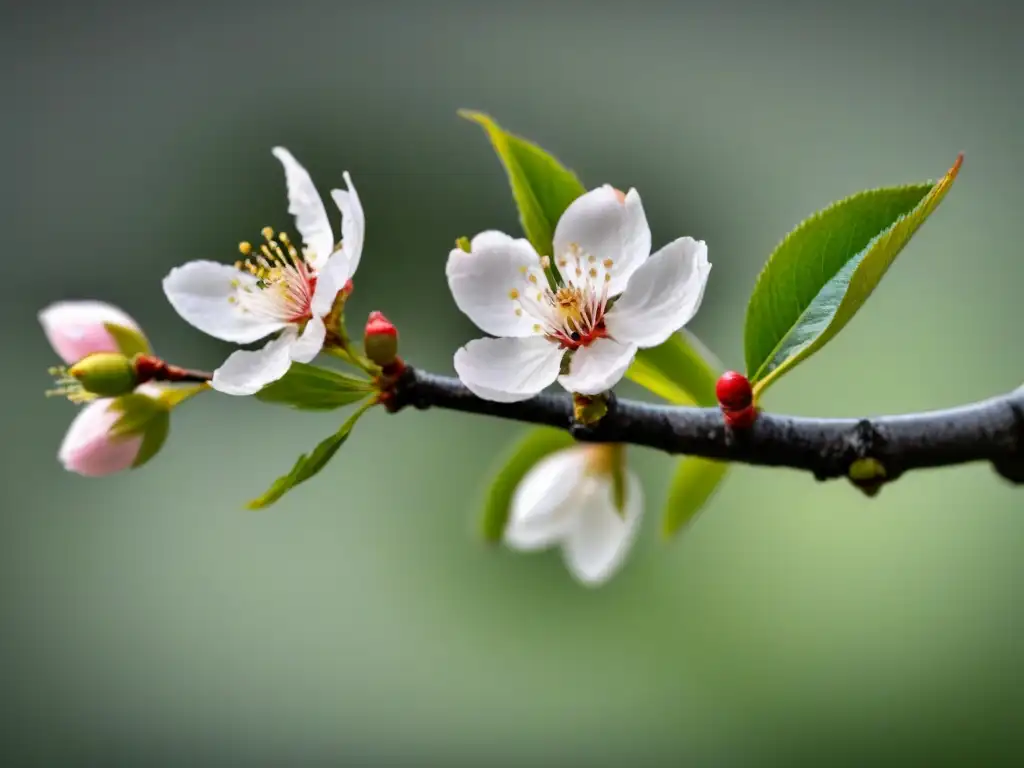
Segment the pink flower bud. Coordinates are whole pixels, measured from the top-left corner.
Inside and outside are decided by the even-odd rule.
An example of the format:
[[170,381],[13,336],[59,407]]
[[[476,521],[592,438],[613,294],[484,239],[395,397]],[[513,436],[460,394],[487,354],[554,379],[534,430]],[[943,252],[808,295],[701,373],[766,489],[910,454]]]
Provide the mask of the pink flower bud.
[[[136,418],[132,430],[118,434],[115,427],[125,414],[124,398],[102,398],[84,406],[72,422],[58,452],[58,458],[66,470],[85,476],[98,477],[109,475],[138,466],[153,455],[166,437],[167,410],[151,407],[151,418]],[[143,385],[136,394],[127,396],[143,403],[150,402],[147,397],[159,394],[160,388],[154,385]],[[142,457],[145,446],[147,456]]]
[[364,347],[367,357],[375,363],[383,367],[391,366],[396,360],[398,341],[398,332],[394,325],[379,311],[374,311],[369,315],[364,334]]
[[65,469],[86,476],[95,477],[108,475],[130,468],[138,455],[142,444],[142,435],[114,438],[109,431],[122,415],[110,407],[114,401],[108,398],[95,401],[83,407],[72,423],[60,448],[58,456]]
[[[94,353],[105,352],[118,352],[130,356],[146,345],[145,339],[137,323],[123,311],[111,305],[95,301],[70,301],[54,303],[38,314],[47,338],[58,355],[68,364],[73,364]],[[125,349],[126,343],[136,345],[131,349]],[[111,326],[115,327],[116,335],[111,330]]]

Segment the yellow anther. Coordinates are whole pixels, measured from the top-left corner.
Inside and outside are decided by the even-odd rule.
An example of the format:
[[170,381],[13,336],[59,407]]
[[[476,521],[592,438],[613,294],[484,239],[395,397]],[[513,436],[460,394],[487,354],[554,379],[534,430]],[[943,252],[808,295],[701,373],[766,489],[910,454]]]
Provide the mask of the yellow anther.
[[540,324],[534,324],[532,328],[533,332],[539,333],[542,329]]
[[524,311],[520,308],[516,308],[515,311],[516,316],[520,316],[521,317]]
[[596,278],[598,274],[597,268],[591,267],[589,271],[589,274],[591,278]]
[[290,244],[290,240],[288,234],[283,231],[279,233],[278,238],[280,242],[287,246]]
[[595,255],[591,254],[588,256],[588,260],[591,264],[592,263],[596,262],[597,259]]
[[537,278],[536,274],[531,273],[528,277],[528,280],[532,283],[536,284],[537,282]]
[[610,258],[606,258],[602,263],[605,269],[611,269],[611,266],[612,268],[614,261]]
[[604,281],[607,283],[608,282],[610,282],[611,278],[610,274],[606,273],[604,277]]
[[542,256],[540,261],[542,268],[547,268],[551,265],[551,260],[549,256]]
[[274,231],[271,227],[267,226],[261,230],[261,233],[265,239],[269,240],[274,237]]
[[519,291],[514,288],[510,290],[508,295],[510,299],[515,300],[519,298]]
[[248,256],[252,251],[252,244],[246,241],[242,241],[244,242],[239,243],[238,249],[243,256]]
[[527,272],[527,267],[525,266],[521,266],[520,265],[519,270],[520,273],[525,275]]

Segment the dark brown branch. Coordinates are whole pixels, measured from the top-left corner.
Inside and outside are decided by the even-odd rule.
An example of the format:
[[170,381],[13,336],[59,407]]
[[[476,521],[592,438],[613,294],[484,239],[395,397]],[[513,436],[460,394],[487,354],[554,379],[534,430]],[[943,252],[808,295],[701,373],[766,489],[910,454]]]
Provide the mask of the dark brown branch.
[[674,407],[611,399],[608,414],[592,428],[574,422],[572,398],[566,394],[543,394],[518,403],[497,403],[477,398],[456,379],[430,374],[408,367],[398,381],[388,408],[394,412],[408,405],[420,409],[436,407],[567,429],[579,440],[623,443],[645,446],[673,454],[685,454],[755,465],[786,467],[810,471],[820,480],[847,476],[868,493],[909,470],[984,461],[991,462],[998,473],[1011,482],[1024,485],[1024,387],[1002,396],[952,409],[904,415],[857,419],[821,419],[761,413],[751,429],[740,432],[726,427],[719,409]]

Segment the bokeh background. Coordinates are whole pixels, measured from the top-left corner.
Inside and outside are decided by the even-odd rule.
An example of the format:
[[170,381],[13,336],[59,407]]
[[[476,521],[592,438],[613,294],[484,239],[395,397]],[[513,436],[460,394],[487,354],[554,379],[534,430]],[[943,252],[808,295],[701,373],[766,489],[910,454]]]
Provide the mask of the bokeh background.
[[245,3],[5,3],[1,22],[4,274],[0,547],[0,748],[5,764],[356,765],[906,765],[1015,764],[1024,750],[1024,497],[982,465],[908,475],[870,501],[843,482],[820,484],[797,472],[739,467],[686,535],[664,544],[656,526],[672,461],[638,448],[631,455],[649,496],[647,525],[635,554],[615,580],[595,592],[574,584],[555,553],[525,557],[485,547],[474,535],[481,480],[520,426],[448,412],[370,414],[327,471],[265,512],[246,512],[242,505],[337,425],[342,416],[301,414],[239,398],[205,395],[177,411],[165,451],[145,469],[98,482],[63,473],[54,456],[74,407],[41,397],[54,361],[34,314],[53,299],[102,298],[129,310],[168,360],[211,369],[229,349],[180,322],[161,294],[160,277],[189,258],[234,259],[236,242],[290,223],[273,144],[289,146],[325,192],[351,171],[368,213],[367,245],[349,315],[356,328],[370,309],[382,309],[399,325],[404,353],[423,367],[450,373],[452,350],[478,333],[449,300],[442,267],[455,237],[494,227],[516,232],[517,219],[501,170],[480,129],[455,117],[457,107],[479,108],[558,155],[591,186],[606,182],[642,191],[657,245],[686,233],[709,241],[714,271],[702,310],[690,327],[731,366],[741,367],[744,302],[765,257],[791,226],[828,202],[863,188],[939,177],[963,149],[967,160],[953,191],[843,336],[771,391],[766,407],[808,415],[861,415],[949,406],[1012,389],[1024,379],[1021,218],[1024,190],[1021,13],[1009,3],[617,3]]

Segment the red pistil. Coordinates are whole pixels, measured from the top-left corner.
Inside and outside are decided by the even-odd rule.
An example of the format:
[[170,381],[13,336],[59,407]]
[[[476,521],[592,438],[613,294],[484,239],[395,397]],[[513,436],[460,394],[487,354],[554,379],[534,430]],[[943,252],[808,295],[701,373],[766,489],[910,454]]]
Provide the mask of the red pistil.
[[563,349],[574,350],[588,346],[596,340],[600,338],[606,338],[608,335],[603,320],[593,328],[587,332],[582,334],[577,332],[570,335],[562,331],[546,336],[549,340],[560,345]]

